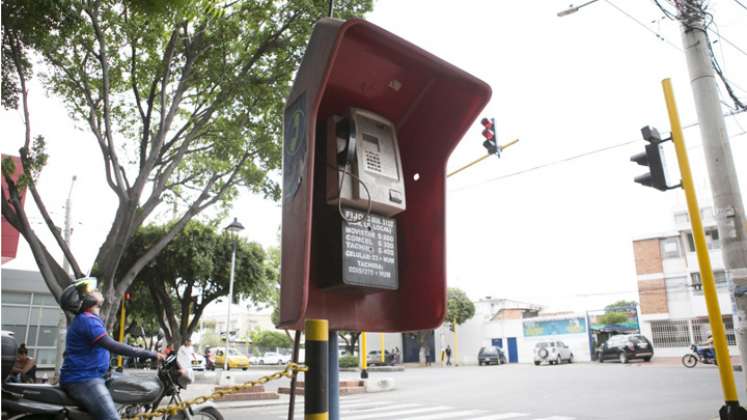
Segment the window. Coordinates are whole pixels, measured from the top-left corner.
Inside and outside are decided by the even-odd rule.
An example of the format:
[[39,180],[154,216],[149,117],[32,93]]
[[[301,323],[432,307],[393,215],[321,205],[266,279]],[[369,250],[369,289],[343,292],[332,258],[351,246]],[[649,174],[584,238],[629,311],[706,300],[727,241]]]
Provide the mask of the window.
[[15,336],[17,343],[25,343],[29,349],[29,354],[37,359],[37,366],[50,366],[55,364],[57,353],[57,346],[58,324],[63,315],[62,311],[58,307],[51,294],[47,293],[4,292],[2,294],[2,329],[12,331]]
[[661,245],[661,251],[663,258],[680,258],[681,256],[680,248],[679,243],[679,237],[671,237],[669,238],[665,238],[660,241]]
[[[701,276],[699,272],[692,272],[691,275],[692,282],[691,285],[695,293],[702,294],[702,280]],[[714,274],[714,278],[717,288],[727,288],[728,286],[726,275],[724,271],[715,271]]]
[[2,291],[2,301],[3,305],[8,304],[24,304],[28,305],[31,298],[31,294],[22,292],[8,292]]
[[654,347],[687,347],[690,343],[690,339],[687,320],[661,320],[657,321],[651,321],[652,332]]
[[[707,246],[708,249],[720,249],[720,239],[717,228],[705,228],[705,234]],[[692,233],[687,233],[687,237],[688,247],[689,252],[696,252],[694,241]]]

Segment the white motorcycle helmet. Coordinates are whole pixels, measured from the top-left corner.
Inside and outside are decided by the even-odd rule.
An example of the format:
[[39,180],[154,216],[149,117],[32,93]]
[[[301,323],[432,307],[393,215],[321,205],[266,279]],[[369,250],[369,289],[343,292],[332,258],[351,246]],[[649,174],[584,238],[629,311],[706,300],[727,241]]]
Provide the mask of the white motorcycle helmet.
[[82,312],[98,303],[98,300],[90,294],[97,288],[97,279],[94,277],[86,277],[77,280],[65,288],[61,296],[60,301],[63,310],[77,314]]

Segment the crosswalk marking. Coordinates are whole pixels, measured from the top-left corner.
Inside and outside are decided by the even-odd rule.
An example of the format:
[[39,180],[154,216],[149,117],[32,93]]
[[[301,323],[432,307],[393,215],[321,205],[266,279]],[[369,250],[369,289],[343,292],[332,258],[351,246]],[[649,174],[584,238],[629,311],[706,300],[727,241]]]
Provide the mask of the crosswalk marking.
[[[464,409],[448,406],[432,406],[422,403],[404,403],[398,404],[390,400],[378,400],[356,396],[352,398],[340,399],[340,408],[341,418],[348,420],[375,420],[395,417],[399,420],[511,420],[576,420],[576,417],[561,416],[557,415],[540,417],[527,413],[514,412],[492,413],[487,409]],[[263,414],[279,419],[285,419],[288,412],[288,404],[264,407]],[[304,406],[303,399],[295,401],[294,412],[299,416],[303,416]]]
[[[377,406],[383,404],[390,404],[392,401],[369,401],[360,400],[350,403],[340,403],[343,408],[349,407]],[[267,410],[267,413],[283,412],[287,412],[288,406],[287,404],[280,407],[278,407]],[[299,408],[302,412],[304,408],[303,402],[295,404],[296,412]]]
[[526,417],[530,414],[522,413],[504,413],[502,414],[489,415],[472,419],[473,420],[502,420],[513,419],[521,417]]
[[[441,413],[422,416],[414,417],[408,417],[407,420],[435,420],[450,419],[463,418],[467,416],[472,416],[485,413],[485,410],[463,410],[461,411],[450,411],[445,413]],[[471,420],[475,417],[470,417]]]
[[397,411],[393,412],[379,413],[351,416],[347,416],[344,420],[362,420],[374,418],[391,417],[430,412],[435,411],[440,411],[447,410],[451,407],[441,406],[437,406],[435,407],[430,407]]
[[537,420],[575,420],[575,418],[574,417],[558,416],[553,416],[549,417],[545,417],[534,419]]
[[[367,414],[380,411],[407,409],[413,408],[419,406],[419,404],[407,403],[409,404],[400,404],[384,406],[378,406],[370,408],[363,408],[355,409],[351,410],[348,406],[341,407],[341,412],[347,414]],[[268,412],[268,414],[278,414],[286,412],[276,411],[273,413]],[[303,407],[302,406],[298,412],[303,414]],[[278,418],[287,418],[283,415]],[[374,405],[372,404],[367,404],[366,406]]]

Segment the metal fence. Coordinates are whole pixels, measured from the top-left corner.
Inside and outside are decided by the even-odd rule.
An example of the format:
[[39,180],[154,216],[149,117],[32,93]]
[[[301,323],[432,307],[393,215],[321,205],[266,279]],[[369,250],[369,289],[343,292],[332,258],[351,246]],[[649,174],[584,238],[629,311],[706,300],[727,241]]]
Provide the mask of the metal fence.
[[[686,347],[693,343],[701,343],[706,341],[707,337],[711,330],[708,318],[703,317],[693,319],[667,320],[651,321],[653,343],[655,347],[669,348],[676,347]],[[723,320],[728,344],[734,346],[736,343],[732,319],[731,315],[724,315]]]
[[666,348],[669,347],[686,347],[690,344],[691,340],[688,324],[690,320],[662,320],[658,321],[651,321],[653,343],[655,348],[660,347]]

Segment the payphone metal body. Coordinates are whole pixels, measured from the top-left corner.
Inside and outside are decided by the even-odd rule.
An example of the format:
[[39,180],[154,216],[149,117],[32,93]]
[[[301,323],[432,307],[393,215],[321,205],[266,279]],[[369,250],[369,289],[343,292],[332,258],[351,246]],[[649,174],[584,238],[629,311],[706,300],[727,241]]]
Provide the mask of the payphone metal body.
[[[433,329],[441,324],[446,314],[446,254],[445,231],[446,164],[451,152],[490,99],[491,88],[482,81],[385,30],[359,18],[346,21],[323,18],[316,25],[285,107],[283,149],[283,211],[281,273],[280,328],[301,329],[306,318],[328,319],[330,330],[378,331],[387,332]],[[401,212],[372,208],[372,214],[393,214],[396,224],[398,286],[392,290],[382,288],[373,293],[365,287],[329,287],[336,284],[342,257],[341,230],[343,222],[337,207],[329,203],[326,138],[329,118],[346,115],[352,108],[383,117],[396,130],[404,187]],[[359,198],[366,193],[350,192]]]

